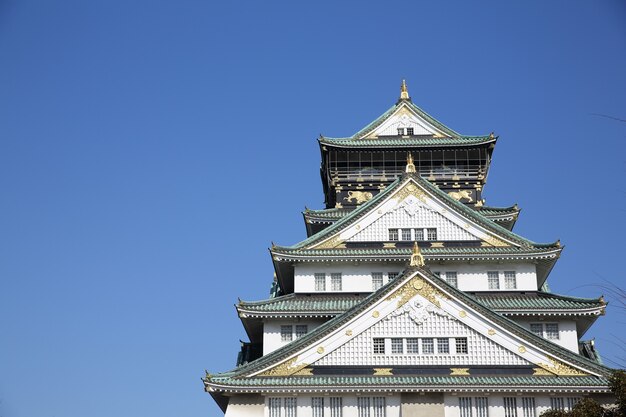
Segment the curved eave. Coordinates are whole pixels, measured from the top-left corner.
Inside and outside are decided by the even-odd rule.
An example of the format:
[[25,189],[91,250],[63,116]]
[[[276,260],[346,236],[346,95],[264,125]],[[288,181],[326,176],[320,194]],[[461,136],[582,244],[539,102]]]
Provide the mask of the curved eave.
[[458,148],[479,147],[493,144],[495,147],[498,137],[482,136],[471,137],[465,136],[458,138],[438,138],[433,136],[423,137],[416,136],[407,138],[397,137],[388,137],[372,139],[338,138],[328,138],[323,136],[317,139],[323,152],[328,150],[323,147],[328,147],[340,149],[360,149],[364,148],[371,149],[394,149],[398,148],[407,149],[439,149]]

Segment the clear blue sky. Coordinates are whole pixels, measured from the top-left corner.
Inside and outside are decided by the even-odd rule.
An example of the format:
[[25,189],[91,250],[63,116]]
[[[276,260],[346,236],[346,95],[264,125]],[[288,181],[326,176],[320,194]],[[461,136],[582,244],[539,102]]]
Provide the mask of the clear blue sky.
[[[538,242],[561,240],[567,246],[549,281],[555,292],[596,297],[605,291],[590,285],[605,279],[624,286],[626,122],[598,115],[626,119],[626,6],[623,1],[423,2],[348,2],[70,1],[3,0],[0,5],[0,417],[218,416],[220,411],[201,387],[204,368],[214,372],[232,369],[244,333],[233,307],[239,297],[246,300],[267,298],[272,276],[269,243],[292,244],[306,236],[300,210],[322,207],[317,135],[339,136],[353,134],[396,101],[401,78],[407,79],[413,101],[450,127],[465,134],[500,134],[485,195],[490,206],[519,204],[523,210],[515,231]],[[612,306],[588,333],[608,359],[625,355],[619,338],[626,340],[625,313]]]

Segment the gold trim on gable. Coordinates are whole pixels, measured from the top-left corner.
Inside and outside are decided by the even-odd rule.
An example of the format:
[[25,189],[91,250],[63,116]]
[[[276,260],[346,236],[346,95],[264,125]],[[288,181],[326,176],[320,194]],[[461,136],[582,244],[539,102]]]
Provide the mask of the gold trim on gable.
[[267,371],[264,372],[258,375],[261,376],[287,376],[292,375],[300,371],[305,368],[310,364],[304,363],[294,366],[298,359],[297,355],[296,357],[295,357],[283,362]]
[[340,247],[344,242],[345,241],[338,236],[340,235],[337,235],[319,244],[313,246],[312,249],[330,249]]
[[438,307],[441,308],[440,301],[436,298],[449,299],[447,295],[420,277],[414,277],[391,294],[385,299],[388,301],[400,297],[397,307],[398,308],[404,305],[413,297],[418,294],[425,298]]
[[550,372],[560,376],[584,376],[588,375],[588,374],[572,367],[561,362],[553,358],[547,357],[551,364],[540,363],[536,364],[540,367]]

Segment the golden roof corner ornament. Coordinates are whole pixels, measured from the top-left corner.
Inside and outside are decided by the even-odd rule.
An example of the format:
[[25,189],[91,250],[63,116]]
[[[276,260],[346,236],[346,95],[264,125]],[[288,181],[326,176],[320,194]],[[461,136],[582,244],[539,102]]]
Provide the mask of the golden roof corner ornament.
[[403,78],[401,85],[401,90],[400,99],[403,100],[410,100],[410,95],[409,97],[408,89],[406,83],[406,82]]
[[409,152],[407,155],[407,163],[405,171],[407,173],[416,173],[416,167],[415,167],[413,158],[411,153]]
[[489,136],[489,139],[494,139],[495,135],[493,131],[492,131]]
[[417,243],[418,242],[414,242],[414,244],[412,254],[410,260],[410,266],[415,267],[423,267],[425,264],[424,258],[421,252]]

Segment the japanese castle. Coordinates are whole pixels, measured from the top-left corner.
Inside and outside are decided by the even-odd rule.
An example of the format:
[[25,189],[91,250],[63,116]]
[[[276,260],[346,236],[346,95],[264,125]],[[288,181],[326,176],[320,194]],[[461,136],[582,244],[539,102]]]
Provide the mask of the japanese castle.
[[578,298],[551,293],[546,281],[563,248],[560,243],[536,243],[512,231],[521,210],[517,207],[489,207],[482,198],[497,135],[465,136],[452,130],[413,104],[403,80],[399,100],[381,116],[349,138],[320,137],[321,176],[326,208],[303,211],[307,238],[291,246],[272,245],[270,252],[275,271],[270,297],[261,301],[241,301],[235,306],[250,342],[244,342],[232,371],[203,377],[204,387],[228,417],[533,417],[550,408],[568,410],[585,395],[607,404],[613,400],[608,387],[609,368],[604,367],[592,341],[583,341],[583,336],[597,318],[605,313],[606,303],[602,298]]

